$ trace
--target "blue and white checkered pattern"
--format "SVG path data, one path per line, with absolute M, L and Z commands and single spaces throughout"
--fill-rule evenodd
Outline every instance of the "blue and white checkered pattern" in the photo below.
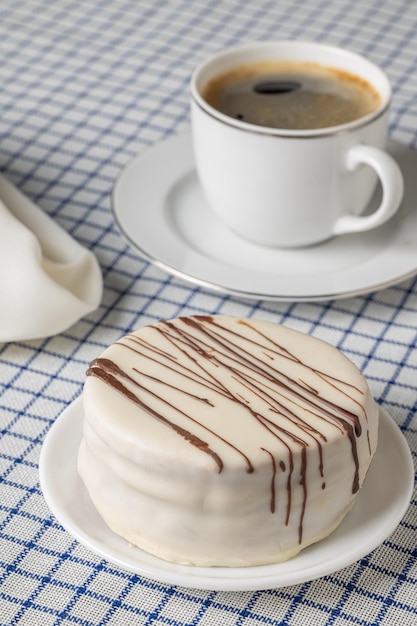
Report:
M 0 624 L 14 626 L 123 626 L 127 624 L 185 626 L 375 626 L 417 625 L 417 504 L 415 496 L 400 526 L 383 545 L 354 565 L 318 581 L 272 591 L 238 593 L 195 591 L 159 584 L 121 570 L 92 554 L 63 530 L 46 505 L 39 487 L 38 462 L 43 439 L 60 412 L 80 394 L 88 362 L 110 343 L 129 330 L 161 318 L 197 313 L 226 313 L 271 319 L 324 339 L 339 347 L 363 370 L 378 401 L 399 424 L 416 459 L 417 447 L 417 279 L 374 294 L 327 303 L 249 302 L 192 287 L 150 265 L 126 244 L 116 229 L 110 211 L 110 194 L 115 178 L 133 156 L 188 126 L 187 82 L 195 64 L 216 50 L 244 41 L 277 38 L 304 38 L 329 42 L 362 52 L 385 69 L 393 82 L 394 96 L 390 130 L 394 139 L 417 148 L 417 4 L 411 0 L 370 0 L 359 3 L 348 0 L 257 0 L 84 0 L 2 0 L 0 4 L 0 168 L 5 175 L 84 245 L 95 252 L 104 273 L 104 296 L 100 308 L 64 333 L 49 339 L 0 345 Z

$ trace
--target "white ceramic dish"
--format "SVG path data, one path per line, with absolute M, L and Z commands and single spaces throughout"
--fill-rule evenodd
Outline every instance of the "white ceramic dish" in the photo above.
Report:
M 245 241 L 227 229 L 209 209 L 204 199 L 195 171 L 190 134 L 175 136 L 147 150 L 131 161 L 120 175 L 113 190 L 112 205 L 114 217 L 120 231 L 141 255 L 166 271 L 198 285 L 220 292 L 246 298 L 282 301 L 317 301 L 349 297 L 378 290 L 408 279 L 417 273 L 417 176 L 417 153 L 397 143 L 389 143 L 389 150 L 400 165 L 404 177 L 405 195 L 399 213 L 386 224 L 370 232 L 334 238 L 320 245 L 303 249 L 291 250 L 268 248 Z
M 49 431 L 42 449 L 39 468 L 41 486 L 46 500 L 52 512 L 65 529 L 90 550 L 124 569 L 163 583 L 210 590 L 257 590 L 281 587 L 306 582 L 336 571 L 358 560 L 382 543 L 395 529 L 401 520 L 409 504 L 414 484 L 414 469 L 409 448 L 399 429 L 385 411 L 380 410 L 380 431 L 378 449 L 364 485 L 351 512 L 336 531 L 327 539 L 308 548 L 292 560 L 281 564 L 242 568 L 207 568 L 177 565 L 166 562 L 132 546 L 108 528 L 97 513 L 77 473 L 77 454 L 82 435 L 83 413 L 81 398 L 78 399 L 66 408 Z

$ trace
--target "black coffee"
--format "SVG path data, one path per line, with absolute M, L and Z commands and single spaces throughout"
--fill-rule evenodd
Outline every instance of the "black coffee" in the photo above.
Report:
M 380 104 L 380 97 L 377 91 L 367 82 L 361 78 L 345 71 L 308 62 L 264 61 L 235 68 L 215 78 L 208 83 L 202 93 L 203 98 L 212 106 L 225 115 L 257 125 L 281 129 L 305 130 L 325 128 L 353 121 L 370 113 Z

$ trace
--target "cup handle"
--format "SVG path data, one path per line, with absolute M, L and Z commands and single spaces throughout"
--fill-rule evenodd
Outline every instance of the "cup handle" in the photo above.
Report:
M 334 234 L 338 235 L 369 230 L 382 224 L 394 215 L 398 209 L 402 200 L 404 188 L 403 176 L 399 167 L 395 160 L 387 153 L 374 147 L 360 144 L 350 149 L 347 155 L 347 168 L 352 171 L 362 164 L 366 164 L 373 168 L 381 181 L 382 187 L 382 198 L 380 206 L 371 215 L 363 216 L 344 215 L 337 220 L 334 227 Z

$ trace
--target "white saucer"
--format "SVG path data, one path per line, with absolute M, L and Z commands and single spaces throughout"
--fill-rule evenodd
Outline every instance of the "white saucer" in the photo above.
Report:
M 299 555 L 286 563 L 246 568 L 206 568 L 171 564 L 132 546 L 108 528 L 97 513 L 77 473 L 77 454 L 82 435 L 83 412 L 81 399 L 77 398 L 59 417 L 48 433 L 41 452 L 39 471 L 42 490 L 52 512 L 66 530 L 94 553 L 127 570 L 164 583 L 209 590 L 258 590 L 276 588 L 305 582 L 334 572 L 358 560 L 378 546 L 392 533 L 403 517 L 411 498 L 414 482 L 414 469 L 409 448 L 399 429 L 386 412 L 381 409 L 378 449 L 364 485 L 359 494 L 354 508 L 337 530 L 325 540 L 306 549 Z
M 199 285 L 239 297 L 284 301 L 315 301 L 348 297 L 378 290 L 410 278 L 417 272 L 417 153 L 397 143 L 391 143 L 388 148 L 399 163 L 404 175 L 406 193 L 401 210 L 391 221 L 374 231 L 335 238 L 318 246 L 296 250 L 287 250 L 262 247 L 243 240 L 225 227 L 209 209 L 204 199 L 195 171 L 190 134 L 173 137 L 149 149 L 131 161 L 116 181 L 112 201 L 114 218 L 121 232 L 140 254 L 168 272 Z

